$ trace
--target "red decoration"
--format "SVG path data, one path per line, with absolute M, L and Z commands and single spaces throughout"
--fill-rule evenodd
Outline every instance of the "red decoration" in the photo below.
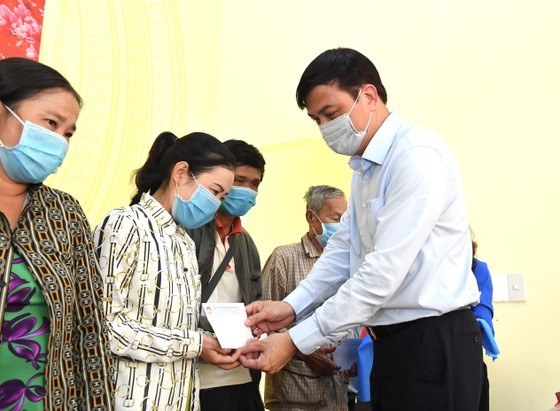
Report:
M 13 57 L 24 57 L 38 61 L 41 38 L 45 0 L 2 0 L 2 4 L 0 4 L 0 58 Z

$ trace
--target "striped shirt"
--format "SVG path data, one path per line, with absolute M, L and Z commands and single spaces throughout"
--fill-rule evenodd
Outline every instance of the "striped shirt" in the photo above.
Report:
M 44 406 L 45 410 L 110 410 L 113 385 L 109 377 L 112 373 L 108 356 L 106 333 L 102 329 L 104 319 L 100 308 L 102 295 L 101 282 L 89 225 L 85 215 L 78 202 L 70 195 L 43 185 L 29 187 L 27 200 L 16 227 L 13 231 L 4 215 L 0 212 L 0 325 L 3 321 L 7 303 L 8 286 L 14 251 L 22 256 L 34 279 L 40 288 L 46 303 L 51 323 L 45 376 L 46 380 Z
M 200 283 L 194 245 L 183 227 L 176 224 L 172 217 L 157 201 L 144 193 L 138 205 L 113 209 L 96 228 L 94 234 L 103 279 L 104 303 L 109 331 L 111 351 L 115 354 L 115 365 L 117 372 L 115 399 L 116 409 L 123 410 L 156 409 L 165 410 L 199 410 L 198 390 L 199 386 L 197 360 L 202 348 L 202 335 L 197 330 L 200 295 Z
M 316 374 L 305 361 L 294 357 L 278 373 L 265 376 L 265 406 L 272 411 L 286 410 L 295 411 L 326 411 L 347 410 L 347 386 L 339 373 L 332 376 L 323 376 Z M 282 300 L 307 276 L 320 255 L 307 234 L 302 237 L 301 242 L 277 247 L 269 257 L 264 267 L 262 276 L 263 286 L 263 300 Z

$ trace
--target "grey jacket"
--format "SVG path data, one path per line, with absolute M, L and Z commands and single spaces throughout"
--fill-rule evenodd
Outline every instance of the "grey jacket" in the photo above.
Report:
M 262 298 L 261 267 L 259 254 L 254 242 L 248 232 L 243 228 L 241 233 L 231 234 L 229 237 L 230 244 L 232 240 L 237 243 L 235 252 L 233 256 L 235 264 L 235 271 L 239 283 L 242 300 L 246 305 Z M 194 242 L 196 247 L 196 254 L 201 278 L 207 273 L 212 270 L 217 237 L 215 220 L 197 229 L 192 229 L 186 230 Z M 261 372 L 256 370 L 250 370 L 251 375 L 255 389 L 258 391 L 259 384 L 261 377 Z M 213 331 L 208 321 L 205 316 L 199 316 L 199 327 L 205 330 Z M 204 290 L 204 284 L 202 290 Z
M 241 233 L 231 234 L 229 238 L 237 243 L 237 248 L 233 256 L 235 264 L 236 275 L 239 283 L 242 300 L 246 305 L 262 297 L 261 268 L 259 254 L 255 244 L 247 231 L 244 228 Z M 196 246 L 196 252 L 199 269 L 199 274 L 203 277 L 212 270 L 216 243 L 216 224 L 214 220 L 200 228 L 187 230 L 189 235 L 193 240 Z

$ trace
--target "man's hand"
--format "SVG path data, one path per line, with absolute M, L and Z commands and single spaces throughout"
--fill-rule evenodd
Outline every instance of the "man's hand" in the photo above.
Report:
M 245 325 L 250 326 L 254 336 L 259 336 L 264 332 L 269 333 L 283 328 L 295 320 L 295 313 L 293 309 L 288 303 L 281 301 L 256 301 L 250 304 L 246 308 L 248 318 L 245 321 Z
M 248 342 L 246 346 L 242 349 L 242 353 L 240 357 L 241 364 L 247 368 L 260 370 L 270 374 L 277 373 L 293 356 L 297 351 L 288 332 L 276 333 L 262 340 L 254 342 Z
M 331 358 L 330 354 L 335 351 L 336 347 L 334 345 L 322 347 L 313 353 L 309 355 L 305 355 L 299 352 L 296 355 L 297 358 L 305 361 L 314 372 L 322 376 L 331 376 L 335 374 L 341 368 Z
M 200 356 L 202 361 L 216 366 L 226 370 L 234 369 L 240 365 L 239 358 L 241 354 L 241 349 L 234 350 L 221 348 L 218 340 L 210 335 L 204 333 L 203 338 L 202 351 Z
M 350 369 L 344 371 L 343 374 L 344 377 L 346 381 L 348 381 L 352 378 L 358 376 L 358 366 L 356 361 L 354 361 Z

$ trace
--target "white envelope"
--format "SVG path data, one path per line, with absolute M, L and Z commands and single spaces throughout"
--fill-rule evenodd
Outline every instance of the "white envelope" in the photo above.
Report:
M 359 338 L 343 338 L 337 342 L 337 347 L 333 354 L 333 361 L 341 367 L 340 372 L 346 371 L 351 368 L 354 363 L 357 363 L 357 358 L 358 348 L 362 340 Z
M 222 348 L 227 348 L 236 349 L 245 346 L 247 340 L 253 337 L 250 328 L 244 325 L 244 321 L 247 317 L 244 303 L 203 303 L 202 306 L 218 340 Z

